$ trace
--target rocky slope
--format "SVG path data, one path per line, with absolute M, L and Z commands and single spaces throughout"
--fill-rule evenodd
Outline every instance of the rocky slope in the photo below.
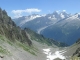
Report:
M 7 13 L 4 9 L 3 11 L 0 7 L 0 35 L 2 35 L 6 37 L 10 40 L 14 42 L 16 40 L 20 41 L 21 42 L 27 42 L 28 45 L 32 45 L 32 43 L 28 38 L 26 33 L 23 29 L 22 31 L 21 28 L 16 26 L 16 25 L 7 14 Z
M 64 50 L 67 51 L 63 54 L 68 57 L 66 58 L 69 60 L 69 59 L 76 60 L 74 59 L 79 60 L 80 58 L 80 40 L 79 38 L 76 42 L 75 44 L 74 42 L 74 44 L 70 46 L 65 48 Z

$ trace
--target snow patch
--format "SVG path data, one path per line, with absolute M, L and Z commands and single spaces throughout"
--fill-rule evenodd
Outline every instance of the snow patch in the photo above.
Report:
M 64 60 L 63 59 L 66 59 L 66 57 L 65 56 L 63 56 L 63 53 L 65 53 L 65 51 L 64 52 L 63 51 L 61 52 L 61 51 L 55 51 L 55 53 L 52 54 L 51 50 L 50 50 L 50 48 L 47 49 L 43 49 L 44 52 L 43 53 L 47 55 L 47 59 L 46 60 L 53 60 L 57 58 Z M 62 52 L 63 52 L 63 53 Z

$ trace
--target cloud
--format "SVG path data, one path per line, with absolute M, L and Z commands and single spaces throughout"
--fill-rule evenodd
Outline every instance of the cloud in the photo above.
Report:
M 41 10 L 33 8 L 29 9 L 23 10 L 28 13 L 37 12 L 41 12 Z
M 30 13 L 41 12 L 41 10 L 36 8 L 29 8 L 31 9 L 19 10 L 12 10 L 12 12 L 15 16 L 14 17 L 16 18 L 21 17 L 23 13 Z
M 17 18 L 22 16 L 20 15 L 24 12 L 21 10 L 13 10 L 12 12 L 15 16 L 13 17 Z

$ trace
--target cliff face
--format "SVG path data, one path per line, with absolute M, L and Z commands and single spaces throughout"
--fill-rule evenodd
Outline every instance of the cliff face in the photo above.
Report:
M 30 47 L 32 44 L 33 43 L 29 40 L 25 30 L 22 30 L 20 27 L 16 26 L 16 25 L 9 16 L 8 16 L 6 11 L 1 9 L 0 7 L 0 34 L 6 37 L 10 40 L 14 42 L 16 40 L 18 40 L 23 43 L 27 43 Z

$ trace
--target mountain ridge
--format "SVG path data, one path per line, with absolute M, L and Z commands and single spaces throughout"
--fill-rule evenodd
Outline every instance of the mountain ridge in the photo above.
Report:
M 79 13 L 71 14 L 70 14 L 66 12 L 59 12 L 59 13 L 56 11 L 54 11 L 54 12 L 50 14 L 46 14 L 45 16 L 39 17 L 27 22 L 24 23 L 26 24 L 21 25 L 23 26 L 17 25 L 24 29 L 25 27 L 28 28 L 29 28 L 40 34 L 44 35 L 45 37 L 52 38 L 59 41 L 64 42 L 66 41 L 69 45 L 73 44 L 75 41 L 76 43 L 76 41 L 80 36 L 79 35 L 75 36 L 75 34 L 77 32 L 79 32 L 80 24 L 79 25 L 80 19 L 80 14 Z M 17 24 L 17 22 L 15 22 L 20 20 L 14 19 L 16 20 L 12 20 Z M 68 43 L 68 41 L 71 41 L 69 40 L 73 40 L 73 42 Z M 74 36 L 76 37 L 75 38 L 73 37 L 74 38 L 71 37 Z M 59 32 L 61 33 L 57 33 L 57 31 Z M 63 37 L 64 34 L 64 39 Z M 24 21 L 23 19 L 22 21 Z M 75 29 L 75 32 L 74 31 Z M 58 37 L 60 38 L 57 38 Z
M 79 50 L 80 52 L 80 39 L 78 39 L 74 45 L 67 47 L 63 47 L 66 46 L 64 43 L 59 42 L 52 39 L 46 38 L 42 35 L 38 34 L 37 33 L 33 31 L 28 28 L 21 29 L 20 27 L 15 24 L 9 16 L 8 16 L 6 11 L 1 9 L 0 7 L 0 60 L 27 60 L 25 59 L 30 60 L 41 60 L 54 59 L 55 58 L 55 59 L 56 60 L 58 58 L 59 58 L 61 59 L 59 59 L 57 60 L 63 59 L 67 60 L 66 59 L 70 60 L 71 58 L 74 59 L 76 59 L 73 57 L 77 56 L 75 57 L 80 57 Z M 61 58 L 59 57 L 63 56 L 65 58 Z M 47 51 L 50 53 L 45 52 Z M 55 57 L 57 56 L 57 57 L 56 59 Z M 45 55 L 46 54 L 48 55 Z

